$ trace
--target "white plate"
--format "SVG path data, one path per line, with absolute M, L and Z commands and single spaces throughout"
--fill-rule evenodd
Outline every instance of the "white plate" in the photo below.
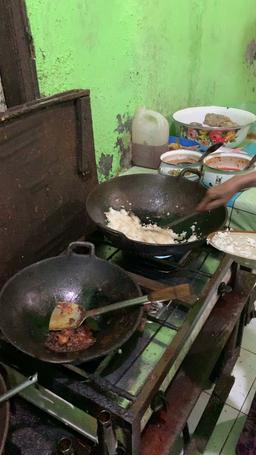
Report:
M 239 264 L 249 268 L 254 269 L 256 268 L 256 259 L 251 259 L 247 257 L 246 253 L 242 252 L 238 254 L 230 253 L 228 247 L 221 247 L 217 246 L 215 240 L 214 242 L 214 237 L 216 233 L 217 232 L 214 232 L 209 235 L 207 239 L 207 242 L 216 249 L 225 253 L 229 255 L 233 260 Z M 256 241 L 256 232 L 251 231 L 253 232 L 235 231 L 236 232 L 228 231 L 219 231 L 222 232 L 226 232 L 232 238 L 236 241 L 240 238 L 240 239 L 244 239 L 244 237 L 249 238 L 255 241 Z M 253 252 L 255 256 L 256 254 L 256 247 L 251 247 Z

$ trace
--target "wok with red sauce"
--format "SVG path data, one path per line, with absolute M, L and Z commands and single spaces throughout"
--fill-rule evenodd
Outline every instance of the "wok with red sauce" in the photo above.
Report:
M 0 293 L 0 329 L 7 340 L 16 348 L 29 355 L 46 362 L 80 364 L 93 359 L 104 356 L 120 347 L 128 340 L 138 327 L 142 316 L 143 308 L 127 308 L 112 314 L 103 315 L 92 321 L 88 321 L 75 332 L 65 332 L 58 335 L 49 333 L 49 322 L 53 309 L 57 303 L 71 300 L 76 303 L 90 309 L 123 300 L 139 296 L 142 292 L 126 271 L 111 263 L 96 257 L 93 244 L 84 242 L 76 242 L 69 245 L 66 254 L 43 260 L 27 267 L 16 274 L 5 284 Z M 97 323 L 95 328 L 90 322 Z

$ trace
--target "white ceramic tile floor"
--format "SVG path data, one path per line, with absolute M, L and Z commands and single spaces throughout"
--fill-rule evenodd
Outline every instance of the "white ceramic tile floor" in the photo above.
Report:
M 205 453 L 208 455 L 216 455 L 221 454 L 228 440 L 229 433 L 231 436 L 231 431 L 239 415 L 239 411 L 236 410 L 227 405 L 225 405 L 223 409 L 218 422 L 207 446 Z M 228 455 L 235 455 L 235 450 Z
M 244 402 L 241 411 L 242 413 L 247 414 L 249 413 L 250 408 L 253 398 L 256 393 L 256 378 Z
M 221 455 L 235 455 L 235 448 L 237 443 L 239 439 L 239 437 L 243 429 L 246 419 L 246 415 L 242 413 L 239 413 L 238 417 L 237 417 L 233 426 L 230 432 L 222 450 L 220 451 Z
M 188 424 L 190 433 L 192 434 L 196 428 L 200 418 L 210 398 L 210 395 L 204 392 L 200 395 L 200 396 L 188 420 Z
M 252 353 L 256 353 L 256 318 L 253 318 L 249 325 L 245 327 L 245 328 L 242 345 L 244 349 L 245 349 L 252 352 Z
M 241 354 L 234 368 L 233 373 L 235 377 L 235 382 L 212 435 L 205 451 L 205 455 L 235 455 L 235 448 L 242 430 L 254 396 L 256 392 L 256 319 L 253 319 L 245 329 L 242 345 Z M 202 393 L 188 421 L 191 433 L 195 428 L 209 399 L 211 391 L 207 391 Z
M 233 373 L 236 379 L 226 403 L 240 411 L 246 398 L 248 395 L 256 377 L 256 354 L 248 351 L 242 348 L 240 356 L 234 368 Z M 255 336 L 256 338 L 256 331 Z

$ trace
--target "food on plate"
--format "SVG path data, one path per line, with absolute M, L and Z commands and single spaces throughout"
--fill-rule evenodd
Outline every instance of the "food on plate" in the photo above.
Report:
M 199 158 L 191 157 L 189 156 L 187 157 L 173 158 L 169 156 L 170 157 L 163 158 L 163 160 L 162 161 L 168 164 L 170 164 L 175 165 L 184 163 L 189 164 L 193 164 L 198 162 Z
M 191 121 L 190 126 L 197 128 L 199 127 L 200 129 L 203 125 L 200 123 L 196 122 L 192 122 Z
M 192 234 L 187 240 L 187 233 L 183 232 L 180 234 L 175 233 L 172 229 L 165 229 L 160 227 L 156 224 L 148 223 L 150 224 L 143 224 L 141 220 L 133 212 L 128 212 L 124 209 L 116 210 L 111 207 L 108 212 L 105 213 L 107 219 L 108 227 L 122 233 L 128 238 L 145 243 L 156 244 L 169 244 L 185 242 L 191 242 L 197 240 L 197 237 L 194 232 L 195 230 L 195 225 L 191 226 Z
M 238 127 L 238 124 L 234 122 L 227 116 L 219 114 L 211 113 L 207 113 L 204 120 L 204 124 L 209 126 L 212 127 L 231 128 Z
M 169 143 L 168 147 L 170 151 L 171 150 L 177 150 L 182 149 L 190 151 L 196 151 L 198 147 L 197 145 L 191 146 L 185 146 L 178 143 Z
M 244 257 L 248 259 L 256 260 L 256 240 L 248 235 L 241 233 L 241 235 L 233 233 L 233 235 L 231 231 L 227 231 L 223 232 L 218 232 L 212 237 L 211 242 L 216 248 L 221 250 L 231 255 L 237 256 Z
M 66 329 L 59 331 L 49 331 L 45 344 L 45 345 L 50 351 L 63 353 L 68 352 L 75 352 L 84 350 L 88 348 L 93 345 L 96 341 L 93 336 L 92 332 L 86 324 L 84 324 L 76 329 Z

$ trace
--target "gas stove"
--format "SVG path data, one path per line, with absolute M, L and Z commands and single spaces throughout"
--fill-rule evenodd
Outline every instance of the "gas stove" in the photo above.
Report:
M 120 350 L 97 361 L 78 366 L 45 364 L 21 353 L 0 337 L 0 358 L 8 389 L 19 386 L 32 375 L 38 374 L 38 381 L 10 400 L 10 425 L 4 455 L 47 455 L 59 453 L 80 455 L 90 453 L 105 455 L 148 455 L 169 453 L 173 442 L 167 439 L 164 450 L 163 440 L 171 435 L 173 440 L 183 431 L 186 421 L 203 387 L 192 379 L 197 375 L 198 382 L 207 381 L 220 357 L 225 364 L 230 364 L 230 351 L 236 351 L 241 338 L 242 315 L 255 282 L 248 274 L 242 275 L 243 285 L 225 297 L 221 296 L 229 291 L 227 284 L 234 285 L 237 277 L 235 268 L 227 257 L 205 245 L 180 257 L 143 257 L 125 253 L 115 248 L 99 235 L 88 236 L 94 230 L 85 208 L 85 201 L 90 191 L 98 184 L 95 157 L 89 91 L 77 90 L 38 100 L 7 111 L 0 118 L 1 199 L 0 248 L 0 287 L 15 273 L 30 264 L 61 253 L 69 243 L 83 236 L 95 243 L 98 256 L 118 264 L 129 272 L 144 291 L 158 289 L 164 286 L 189 282 L 194 294 L 186 301 L 173 301 L 161 302 L 149 308 L 139 329 Z M 163 416 L 166 408 L 166 422 L 171 425 L 167 428 Z M 225 378 L 230 379 L 230 371 L 225 371 Z M 221 383 L 220 390 L 227 390 Z
M 164 393 L 180 367 L 193 342 L 199 333 L 221 294 L 227 291 L 232 273 L 231 261 L 223 254 L 214 250 L 206 245 L 199 249 L 189 251 L 182 257 L 141 257 L 128 254 L 115 248 L 97 232 L 89 240 L 95 243 L 97 256 L 119 265 L 129 272 L 144 291 L 183 282 L 189 282 L 193 292 L 191 297 L 185 301 L 173 301 L 159 302 L 146 311 L 140 328 L 121 349 L 99 360 L 81 365 L 59 365 L 45 364 L 22 353 L 2 339 L 0 343 L 0 361 L 3 365 L 8 377 L 8 387 L 15 387 L 31 375 L 38 372 L 38 382 L 20 393 L 19 397 L 12 400 L 10 428 L 6 448 L 6 455 L 18 454 L 25 455 L 60 453 L 96 453 L 113 455 L 120 453 L 139 455 L 140 438 L 152 415 L 164 406 Z M 62 444 L 72 444 L 73 449 L 57 451 L 58 441 Z

